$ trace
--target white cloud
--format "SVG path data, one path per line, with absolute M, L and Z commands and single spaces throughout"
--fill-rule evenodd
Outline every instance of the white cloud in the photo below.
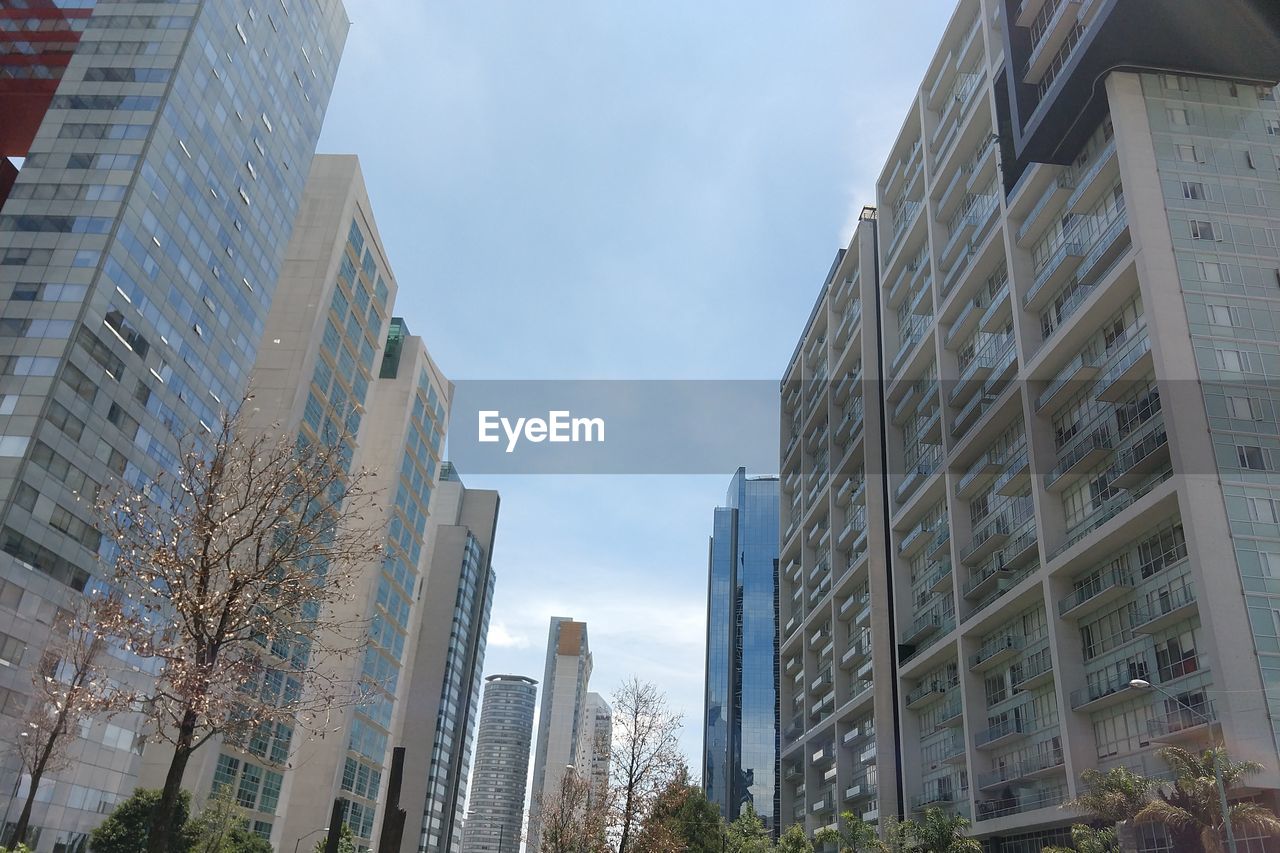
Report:
M 504 623 L 493 623 L 490 627 L 487 637 L 488 646 L 502 648 L 517 648 L 521 649 L 529 647 L 530 641 L 526 635 L 519 633 L 512 633 Z

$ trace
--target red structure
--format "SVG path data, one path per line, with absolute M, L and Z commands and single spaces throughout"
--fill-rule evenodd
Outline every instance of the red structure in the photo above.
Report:
M 92 2 L 67 3 L 64 9 L 57 0 L 27 0 L 20 9 L 0 0 L 0 156 L 25 156 L 54 95 L 92 10 Z

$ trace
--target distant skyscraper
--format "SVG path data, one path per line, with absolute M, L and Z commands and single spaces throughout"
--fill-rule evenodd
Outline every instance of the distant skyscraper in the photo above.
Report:
M 586 623 L 563 617 L 553 617 L 551 621 L 541 702 L 530 806 L 530 818 L 527 850 L 538 850 L 540 839 L 537 823 L 540 816 L 539 803 L 544 795 L 551 796 L 559 789 L 566 767 L 576 767 L 586 713 L 589 682 L 592 666 Z
M 432 500 L 428 542 L 428 568 L 418 598 L 417 640 L 409 667 L 409 697 L 397 726 L 398 744 L 407 747 L 404 786 L 399 800 L 408 813 L 401 853 L 456 853 L 460 848 L 475 721 L 479 714 L 480 687 L 495 580 L 491 559 L 500 499 L 496 491 L 467 489 L 451 465 L 445 463 Z
M 710 547 L 703 767 L 703 785 L 708 797 L 728 820 L 736 819 L 749 802 L 772 830 L 776 827 L 777 811 L 777 624 L 776 575 L 779 480 L 775 477 L 748 477 L 742 468 L 733 477 L 724 506 L 715 509 Z
M 486 679 L 471 781 L 470 805 L 461 848 L 462 853 L 517 853 L 521 843 L 525 793 L 527 788 L 537 692 L 535 679 L 514 675 L 493 675 Z
M 587 696 L 584 715 L 576 761 L 576 770 L 582 776 L 589 779 L 593 789 L 599 790 L 608 785 L 612 742 L 612 711 L 605 698 L 591 691 Z
M 214 2 L 141 4 L 104 0 L 40 0 L 0 4 L 0 143 L 6 156 L 24 157 L 20 171 L 0 159 L 0 398 L 0 551 L 0 618 L 11 665 L 0 671 L 0 697 L 10 709 L 19 705 L 49 632 L 50 615 L 90 584 L 90 576 L 114 555 L 92 527 L 87 497 L 124 481 L 134 484 L 177 464 L 177 436 L 216 428 L 220 410 L 240 398 L 253 368 L 349 25 L 339 0 L 278 5 Z M 77 760 L 54 778 L 33 814 L 38 850 L 77 849 L 90 829 L 137 783 L 138 753 L 128 718 L 96 723 L 72 749 Z M 8 751 L 0 761 L 13 773 Z

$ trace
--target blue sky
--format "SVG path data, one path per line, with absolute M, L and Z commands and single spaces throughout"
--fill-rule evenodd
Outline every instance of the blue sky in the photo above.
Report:
M 779 379 L 824 277 L 863 203 L 874 203 L 874 182 L 953 7 L 953 0 L 817 0 L 799 5 L 739 0 L 560 0 L 538 3 L 509 0 L 346 0 L 353 25 L 319 150 L 359 154 L 379 225 L 401 288 L 396 308 L 452 379 Z M 683 742 L 696 773 L 702 689 L 707 544 L 713 507 L 722 501 L 732 470 L 722 476 L 466 477 L 469 486 L 500 489 L 502 505 L 495 555 L 499 578 L 485 671 L 542 676 L 548 618 L 560 614 L 586 620 L 596 661 L 592 688 L 607 695 L 631 673 L 656 682 L 687 716 Z

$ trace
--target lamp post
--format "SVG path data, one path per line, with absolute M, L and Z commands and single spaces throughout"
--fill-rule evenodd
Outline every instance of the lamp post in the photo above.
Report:
M 299 846 L 302 840 L 304 840 L 318 833 L 327 833 L 329 830 L 328 826 L 320 829 L 315 830 L 300 837 L 295 842 L 295 849 L 294 853 L 298 853 Z
M 1227 843 L 1229 853 L 1237 853 L 1238 850 L 1229 811 L 1229 807 L 1220 760 L 1226 751 L 1225 738 L 1218 737 L 1221 749 L 1215 752 L 1213 766 L 1220 806 L 1222 812 Z M 1130 687 L 1139 690 L 1154 690 L 1171 699 L 1201 719 L 1212 729 L 1215 721 L 1207 715 L 1180 697 L 1159 686 L 1144 679 L 1132 679 L 1129 683 Z

